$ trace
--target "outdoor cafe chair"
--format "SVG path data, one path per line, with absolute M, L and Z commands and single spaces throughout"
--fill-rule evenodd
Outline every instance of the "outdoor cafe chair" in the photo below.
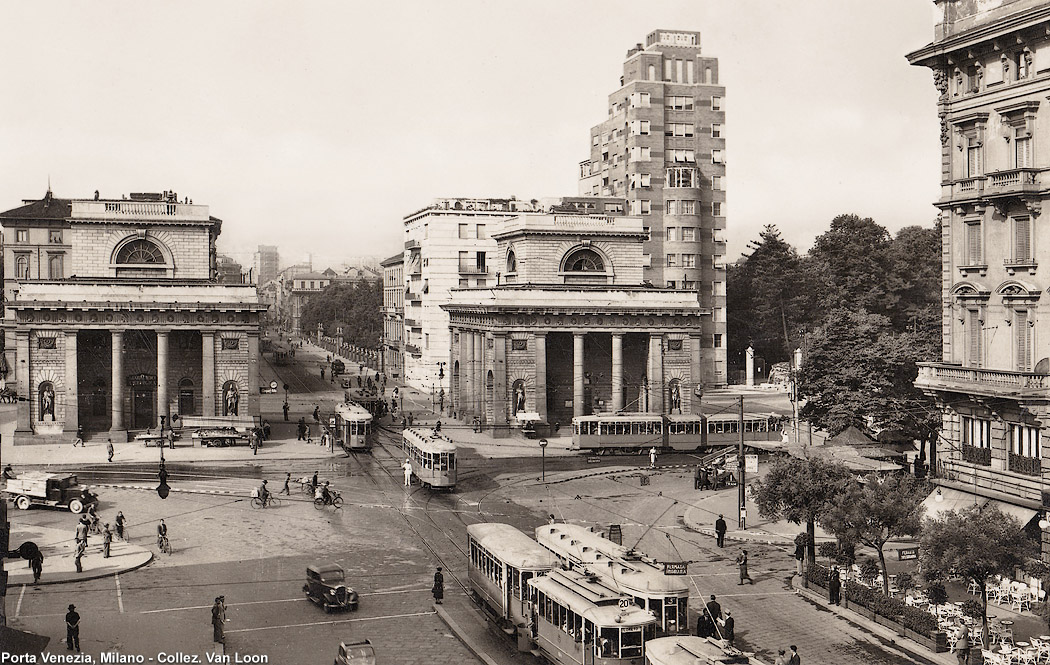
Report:
M 1009 665 L 1008 661 L 1001 655 L 993 651 L 985 649 L 981 649 L 983 660 L 984 663 L 988 665 Z
M 970 580 L 966 591 L 972 595 L 979 594 L 980 588 L 976 581 Z
M 1010 601 L 1010 607 L 1016 611 L 1021 612 L 1031 609 L 1031 596 L 1030 591 L 1026 585 L 1022 587 L 1017 587 L 1011 590 Z

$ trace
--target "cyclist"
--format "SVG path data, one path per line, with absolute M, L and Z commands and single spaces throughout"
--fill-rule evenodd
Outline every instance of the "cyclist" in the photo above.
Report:
M 318 487 L 315 494 L 315 499 L 322 499 L 324 505 L 328 505 L 332 503 L 331 494 L 329 490 L 329 481 L 326 480 L 323 485 Z
M 262 502 L 265 507 L 269 502 L 269 492 L 267 486 L 267 480 L 263 479 L 261 484 L 258 490 L 258 495 Z
M 100 519 L 96 512 L 96 506 L 93 504 L 88 507 L 87 516 L 89 520 L 89 531 L 96 533 L 102 532 L 99 526 Z
M 167 526 L 162 518 L 157 526 L 157 539 L 158 547 L 161 548 L 163 547 L 163 543 L 167 538 Z

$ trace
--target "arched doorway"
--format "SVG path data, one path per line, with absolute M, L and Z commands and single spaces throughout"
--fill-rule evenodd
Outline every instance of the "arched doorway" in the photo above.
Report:
M 187 377 L 180 380 L 179 384 L 178 405 L 178 412 L 180 416 L 191 415 L 197 415 L 195 396 L 195 390 L 193 380 Z

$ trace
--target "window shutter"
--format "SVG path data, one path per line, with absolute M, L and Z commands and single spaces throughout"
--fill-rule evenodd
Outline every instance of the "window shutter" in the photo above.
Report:
M 1017 343 L 1017 370 L 1022 372 L 1029 371 L 1031 366 L 1031 351 L 1029 341 L 1029 337 L 1028 314 L 1027 310 L 1018 310 L 1015 315 L 1015 331 Z
M 968 310 L 968 319 L 969 351 L 968 358 L 970 366 L 976 367 L 980 367 L 981 339 L 981 325 L 979 319 L 979 314 L 977 310 Z
M 1030 224 L 1028 218 L 1019 218 L 1014 220 L 1015 232 L 1015 259 L 1020 260 L 1027 260 L 1031 258 L 1030 235 Z
M 967 224 L 968 261 L 969 265 L 979 265 L 981 261 L 981 224 Z

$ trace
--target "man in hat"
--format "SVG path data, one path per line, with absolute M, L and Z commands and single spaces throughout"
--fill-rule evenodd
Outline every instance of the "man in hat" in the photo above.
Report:
M 432 590 L 433 596 L 436 604 L 442 604 L 443 594 L 443 579 L 442 568 L 438 567 L 434 575 L 434 584 Z
M 213 641 L 217 643 L 224 643 L 224 630 L 223 626 L 226 621 L 225 611 L 224 596 L 215 597 L 215 602 L 212 608 Z
M 105 523 L 103 531 L 103 558 L 110 558 L 110 552 L 113 536 L 109 523 Z
M 106 448 L 108 457 L 108 462 L 112 462 L 114 454 L 114 447 L 111 439 L 107 439 L 107 444 Z
M 716 543 L 718 547 L 724 547 L 725 539 L 725 535 L 727 531 L 727 525 L 722 514 L 719 514 L 718 518 L 715 523 L 716 539 Z
M 67 633 L 67 649 L 80 652 L 79 629 L 80 616 L 75 610 L 75 605 L 71 603 L 68 607 L 68 611 L 65 617 Z
M 86 540 L 77 540 L 75 548 L 75 558 L 74 558 L 76 570 L 77 573 L 83 572 L 82 564 L 81 560 L 86 550 Z

